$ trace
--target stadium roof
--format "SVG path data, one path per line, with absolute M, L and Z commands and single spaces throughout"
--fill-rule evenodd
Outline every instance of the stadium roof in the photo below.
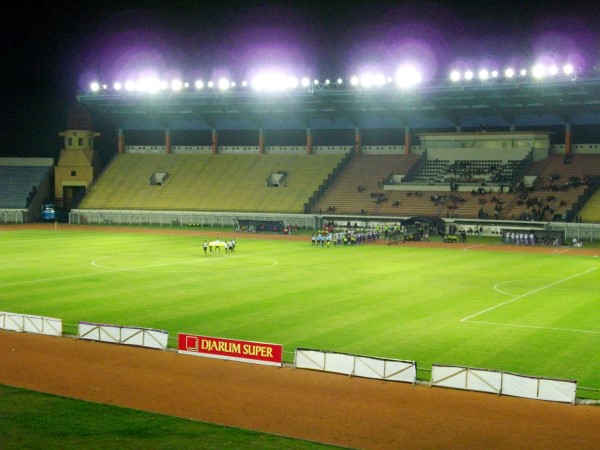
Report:
M 486 127 L 493 129 L 574 125 L 589 125 L 600 124 L 600 77 L 546 81 L 533 80 L 508 82 L 456 83 L 445 82 L 438 85 L 422 86 L 412 89 L 400 89 L 388 86 L 371 89 L 332 85 L 311 85 L 309 89 L 269 93 L 238 89 L 222 91 L 217 89 L 197 91 L 192 89 L 177 92 L 163 91 L 153 94 L 130 92 L 104 91 L 78 94 L 78 100 L 92 110 L 109 118 L 116 127 L 126 130 L 198 130 L 221 129 L 227 130 L 274 129 L 367 129 L 408 127 L 412 129 L 449 129 Z

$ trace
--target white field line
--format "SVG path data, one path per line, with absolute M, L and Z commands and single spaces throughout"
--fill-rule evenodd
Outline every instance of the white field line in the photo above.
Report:
M 572 250 L 572 248 L 569 248 L 559 251 L 554 252 L 557 254 L 562 254 Z
M 135 269 L 127 268 L 109 268 L 98 264 L 98 262 L 104 259 L 111 258 L 110 256 L 106 258 L 102 258 L 91 262 L 92 266 L 103 269 L 100 273 L 100 271 L 54 277 L 36 279 L 17 282 L 2 284 L 0 284 L 0 287 L 5 287 L 19 285 L 32 284 L 53 281 L 77 278 L 101 274 L 120 272 L 139 270 L 144 270 L 150 268 L 158 267 L 177 263 L 161 264 L 143 266 Z
M 504 294 L 510 297 L 514 297 L 517 295 L 501 290 L 500 287 L 505 284 L 510 284 L 514 282 L 512 281 L 506 281 L 504 282 L 500 282 L 493 286 L 494 290 L 502 294 Z M 522 280 L 515 280 L 518 281 L 524 281 Z M 530 280 L 523 280 L 526 281 L 532 281 Z
M 478 324 L 491 325 L 512 327 L 523 328 L 528 328 L 548 330 L 574 332 L 579 333 L 600 334 L 600 331 L 585 330 L 579 329 L 560 328 L 556 327 L 551 327 L 528 325 L 521 325 L 517 324 L 489 322 L 481 321 L 475 321 L 469 320 L 469 323 L 474 323 Z
M 99 262 L 107 259 L 113 259 L 116 257 L 105 257 L 92 261 L 91 264 L 96 267 L 109 270 L 110 271 L 141 271 L 158 267 L 164 267 L 172 265 L 181 264 L 186 264 L 198 261 L 196 260 L 178 261 L 156 264 L 131 268 L 116 268 L 104 266 Z
M 476 244 L 478 245 L 474 245 L 467 247 L 465 247 L 464 250 L 468 250 L 484 246 L 484 244 Z
M 77 278 L 107 273 L 123 271 L 128 269 L 114 269 L 110 270 L 106 270 L 86 273 L 63 276 L 44 278 L 23 281 L 10 283 L 0 284 L 0 287 L 6 287 L 20 285 L 41 283 L 44 282 L 61 280 Z
M 182 264 L 187 264 L 196 262 L 209 263 L 203 259 L 197 260 L 198 259 L 183 261 L 179 261 L 142 266 L 131 268 L 112 268 L 101 265 L 99 262 L 106 259 L 115 258 L 113 257 L 106 257 L 91 261 L 91 265 L 103 270 L 99 271 L 62 276 L 36 279 L 10 283 L 0 284 L 0 288 L 19 285 L 33 284 L 45 282 L 78 278 L 102 274 L 121 272 L 131 272 L 140 271 L 173 265 Z M 271 262 L 271 265 L 266 267 L 272 267 L 277 265 L 277 261 L 266 258 L 258 258 L 254 257 L 250 259 L 261 259 Z
M 485 313 L 496 309 L 507 304 L 514 302 L 523 298 L 530 295 L 551 287 L 567 281 L 572 279 L 589 273 L 598 269 L 598 266 L 593 268 L 573 275 L 559 280 L 528 292 L 524 294 L 515 297 L 511 299 L 468 316 L 460 320 L 462 322 L 468 321 L 473 318 Z

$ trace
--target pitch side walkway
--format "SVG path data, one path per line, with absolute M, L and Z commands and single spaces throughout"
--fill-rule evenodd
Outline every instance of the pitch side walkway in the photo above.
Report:
M 600 407 L 568 405 L 461 391 L 363 379 L 289 368 L 278 368 L 180 355 L 176 353 L 84 341 L 11 332 L 0 330 L 0 383 L 63 396 L 110 404 L 303 439 L 365 449 L 481 448 L 494 449 L 600 449 Z

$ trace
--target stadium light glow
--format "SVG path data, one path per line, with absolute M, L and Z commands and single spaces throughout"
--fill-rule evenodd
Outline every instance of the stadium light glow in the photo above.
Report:
M 421 83 L 425 80 L 418 64 L 407 61 L 398 66 L 393 77 L 380 73 L 376 68 L 363 71 L 344 80 L 342 78 L 322 79 L 305 77 L 300 79 L 279 70 L 267 70 L 255 76 L 252 80 L 237 82 L 231 81 L 225 76 L 209 82 L 199 79 L 188 81 L 181 79 L 176 75 L 172 78 L 168 75 L 163 79 L 157 74 L 151 72 L 137 76 L 132 75 L 129 80 L 116 81 L 110 85 L 102 84 L 100 79 L 89 83 L 88 92 L 96 93 L 102 91 L 124 91 L 151 94 L 164 90 L 181 91 L 189 88 L 198 90 L 215 88 L 222 91 L 250 87 L 262 92 L 280 92 L 301 86 L 311 92 L 326 89 L 331 89 L 332 85 L 337 89 L 344 88 L 343 84 L 348 83 L 349 86 L 369 89 L 389 86 L 393 84 L 402 89 L 411 87 Z M 557 64 L 547 57 L 546 60 L 539 59 L 529 67 L 517 69 L 512 65 L 500 70 L 488 68 L 488 65 L 496 66 L 495 62 L 489 60 L 479 65 L 478 70 L 462 69 L 464 70 L 452 69 L 449 73 L 449 80 L 454 83 L 478 81 L 484 83 L 488 80 L 510 80 L 514 78 L 524 79 L 529 77 L 535 80 L 549 79 L 575 79 L 575 69 L 571 63 Z
M 175 92 L 179 91 L 183 88 L 183 84 L 181 80 L 177 79 L 173 79 L 170 84 L 171 90 L 175 91 Z
M 366 88 L 370 88 L 374 83 L 373 76 L 370 74 L 365 74 L 361 77 L 360 82 L 361 86 Z
M 223 91 L 227 90 L 230 86 L 230 85 L 229 81 L 225 78 L 220 78 L 218 81 L 218 86 L 219 90 Z
M 287 78 L 287 87 L 293 89 L 297 88 L 299 83 L 298 79 L 296 77 L 292 76 Z
M 422 75 L 416 67 L 412 65 L 405 65 L 398 68 L 396 75 L 396 83 L 398 87 L 403 88 L 407 88 L 412 87 L 421 83 L 422 79 Z
M 256 75 L 252 80 L 251 83 L 252 88 L 258 91 L 275 92 L 283 91 L 289 89 L 293 89 L 297 88 L 300 82 L 295 76 L 288 76 L 282 73 L 270 71 L 264 73 Z M 309 79 L 306 78 L 302 80 L 302 86 L 306 87 L 311 84 Z
M 253 89 L 259 91 L 263 90 L 266 83 L 264 77 L 260 76 L 255 76 L 251 81 L 251 85 Z
M 140 78 L 135 83 L 135 90 L 139 92 L 154 93 L 160 90 L 160 83 L 158 79 L 152 78 Z
M 547 74 L 547 70 L 545 66 L 541 64 L 537 64 L 533 66 L 532 71 L 532 76 L 537 79 L 541 79 L 545 77 Z

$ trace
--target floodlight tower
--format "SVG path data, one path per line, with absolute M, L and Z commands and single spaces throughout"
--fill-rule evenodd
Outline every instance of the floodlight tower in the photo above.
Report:
M 64 138 L 64 147 L 61 151 L 58 162 L 55 168 L 55 203 L 70 208 L 79 195 L 86 190 L 100 170 L 100 160 L 94 149 L 94 138 L 99 137 L 100 133 L 92 131 L 91 115 L 85 106 L 78 104 L 69 112 L 67 123 L 67 130 L 58 134 Z

